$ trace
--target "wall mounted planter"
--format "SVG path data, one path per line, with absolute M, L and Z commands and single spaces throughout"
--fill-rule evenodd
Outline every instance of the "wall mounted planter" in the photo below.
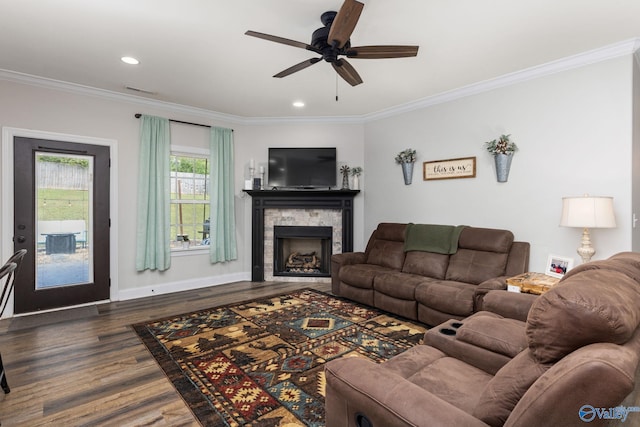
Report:
M 510 170 L 512 160 L 513 156 L 513 152 L 509 154 L 495 154 L 494 157 L 496 170 L 497 180 L 499 182 L 507 182 Z
M 405 185 L 410 185 L 412 182 L 414 163 L 412 162 L 405 162 L 401 163 L 403 174 Z

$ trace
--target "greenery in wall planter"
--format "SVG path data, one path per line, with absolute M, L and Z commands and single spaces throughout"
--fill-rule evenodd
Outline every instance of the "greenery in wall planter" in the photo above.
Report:
M 416 161 L 416 150 L 408 148 L 396 154 L 395 161 L 402 166 L 403 174 L 405 185 L 410 185 L 412 181 L 413 169 L 414 164 Z
M 512 141 L 510 139 L 511 134 L 503 134 L 497 139 L 485 142 L 485 146 L 488 152 L 494 156 L 497 178 L 497 182 L 507 182 L 513 155 L 518 149 L 517 145 Z

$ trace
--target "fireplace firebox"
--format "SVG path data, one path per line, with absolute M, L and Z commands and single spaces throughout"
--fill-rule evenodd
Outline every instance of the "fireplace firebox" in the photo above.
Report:
M 330 277 L 330 260 L 332 252 L 332 240 L 333 228 L 325 226 L 274 226 L 274 263 L 273 276 L 316 277 Z

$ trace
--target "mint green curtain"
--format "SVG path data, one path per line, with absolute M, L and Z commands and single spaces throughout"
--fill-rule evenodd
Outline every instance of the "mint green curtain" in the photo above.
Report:
M 231 129 L 212 127 L 210 135 L 211 181 L 211 205 L 210 210 L 211 214 L 210 227 L 210 261 L 214 263 L 228 261 L 237 259 L 234 192 L 234 152 L 233 133 Z
M 168 269 L 171 263 L 170 246 L 170 129 L 169 120 L 158 117 L 141 115 L 139 172 L 138 170 L 138 194 L 136 267 L 137 271 L 142 271 L 147 269 L 164 271 Z

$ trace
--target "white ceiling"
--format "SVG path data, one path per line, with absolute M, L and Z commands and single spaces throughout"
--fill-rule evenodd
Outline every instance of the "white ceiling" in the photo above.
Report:
M 243 32 L 253 30 L 308 43 L 312 32 L 322 26 L 319 15 L 328 10 L 339 10 L 341 0 L 0 0 L 0 69 L 175 103 L 240 117 L 327 117 L 362 116 L 396 108 L 414 101 L 640 36 L 640 0 L 361 0 L 366 5 L 351 39 L 352 46 L 379 44 L 407 44 L 421 46 L 416 58 L 364 60 L 349 59 L 365 82 L 353 88 L 337 77 L 333 68 L 323 61 L 283 79 L 276 79 L 271 76 L 316 54 L 308 51 L 247 36 Z M 118 59 L 126 54 L 140 59 L 139 66 L 126 65 Z M 126 86 L 151 91 L 154 95 L 144 95 L 128 90 Z M 306 108 L 296 109 L 291 105 L 294 100 L 304 100 Z

